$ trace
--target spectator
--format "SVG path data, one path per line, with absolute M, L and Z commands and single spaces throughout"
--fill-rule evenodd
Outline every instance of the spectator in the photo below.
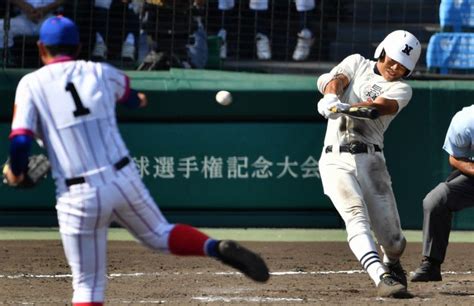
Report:
M 315 0 L 295 0 L 296 8 L 298 12 L 300 22 L 299 27 L 297 43 L 292 56 L 293 60 L 298 61 L 303 61 L 307 59 L 310 53 L 314 40 L 314 35 L 307 25 L 307 13 L 315 8 Z M 270 39 L 261 21 L 269 19 L 266 15 L 268 14 L 268 0 L 250 0 L 250 9 L 255 10 L 256 26 L 256 30 L 257 32 L 255 36 L 257 53 L 257 58 L 261 60 L 270 60 L 272 57 L 272 53 Z M 225 22 L 225 11 L 233 9 L 235 5 L 235 0 L 219 0 L 218 7 L 222 12 L 222 23 L 218 35 L 223 41 L 220 55 L 224 60 L 227 56 L 227 49 L 226 40 L 227 34 Z
M 180 1 L 157 1 L 160 3 L 146 3 L 142 19 L 144 32 L 146 33 L 150 52 L 144 59 L 144 65 L 140 65 L 139 70 L 149 70 L 164 65 L 169 67 L 202 68 L 206 67 L 208 56 L 207 35 L 202 22 L 202 17 L 206 0 L 194 0 L 191 7 L 189 7 L 190 1 L 186 0 Z
M 109 45 L 113 44 L 121 43 L 121 52 L 120 57 L 125 60 L 131 61 L 135 61 L 136 57 L 137 44 L 137 40 L 139 33 L 139 16 L 137 10 L 137 6 L 129 0 L 95 0 L 94 11 L 94 19 L 93 26 L 95 33 L 95 44 L 92 53 L 92 58 L 98 60 L 106 60 L 109 54 L 109 50 L 113 50 L 117 48 L 109 48 Z
M 8 40 L 7 48 L 12 48 L 14 44 L 14 38 L 21 35 L 33 36 L 38 34 L 43 21 L 52 16 L 63 4 L 64 0 L 8 0 L 13 4 L 15 9 L 19 9 L 20 13 L 16 16 L 11 18 L 7 34 L 4 30 L 5 20 L 0 18 L 0 54 L 4 54 L 4 49 L 5 35 L 7 36 Z M 9 64 L 12 64 L 10 56 Z M 3 55 L 1 61 L 4 61 Z

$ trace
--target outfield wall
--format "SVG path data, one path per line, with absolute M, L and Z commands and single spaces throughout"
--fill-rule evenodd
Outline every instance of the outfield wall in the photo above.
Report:
M 189 70 L 172 70 L 164 72 L 129 72 L 133 87 L 149 94 L 149 108 L 140 110 L 130 110 L 119 107 L 120 128 L 144 179 L 152 194 L 170 220 L 190 223 L 199 226 L 336 227 L 341 227 L 342 223 L 327 197 L 323 195 L 317 165 L 322 146 L 326 121 L 317 114 L 316 103 L 320 96 L 315 89 L 316 77 Z M 447 127 L 453 114 L 463 106 L 469 104 L 474 88 L 470 81 L 411 81 L 414 91 L 414 97 L 409 105 L 392 124 L 386 134 L 385 153 L 399 207 L 403 228 L 421 229 L 422 219 L 422 198 L 450 172 L 446 154 L 441 149 Z M 25 191 L 14 190 L 5 186 L 0 187 L 0 225 L 55 225 L 53 182 L 49 179 L 36 189 Z M 9 124 L 16 82 L 26 71 L 11 70 L 1 75 L 0 91 L 4 100 L 0 107 L 0 146 L 7 155 Z M 474 209 L 455 214 L 454 229 L 474 229 Z M 234 103 L 225 108 L 214 101 L 215 92 L 224 89 L 233 92 Z

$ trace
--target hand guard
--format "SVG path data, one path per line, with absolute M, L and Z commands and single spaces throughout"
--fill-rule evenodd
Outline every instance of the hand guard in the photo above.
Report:
M 13 185 L 8 182 L 4 173 L 3 178 L 3 182 L 13 187 L 20 188 L 31 188 L 36 186 L 41 180 L 45 178 L 50 169 L 50 163 L 46 156 L 42 154 L 37 155 L 33 155 L 29 157 L 28 166 L 27 172 L 26 172 L 23 180 L 19 184 Z M 7 160 L 3 168 L 9 167 L 9 160 Z

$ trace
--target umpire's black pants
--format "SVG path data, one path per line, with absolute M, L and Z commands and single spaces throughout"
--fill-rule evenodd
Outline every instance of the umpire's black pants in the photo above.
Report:
M 437 185 L 433 190 L 428 193 L 423 201 L 424 216 L 423 229 L 423 256 L 427 256 L 436 259 L 441 263 L 444 261 L 449 240 L 453 212 L 459 211 L 468 207 L 474 207 L 474 178 L 466 176 L 458 170 L 454 170 L 445 181 Z

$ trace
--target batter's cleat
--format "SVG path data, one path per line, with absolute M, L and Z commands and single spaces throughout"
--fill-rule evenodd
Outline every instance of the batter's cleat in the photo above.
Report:
M 380 278 L 380 282 L 377 287 L 378 289 L 378 297 L 404 298 L 413 297 L 408 293 L 407 289 L 396 276 L 388 272 L 383 274 Z
M 401 265 L 400 261 L 395 262 L 397 263 L 386 263 L 386 265 L 389 270 L 389 272 L 395 275 L 406 288 L 408 284 L 406 272 Z
M 424 257 L 421 264 L 419 268 L 416 269 L 412 276 L 411 281 L 414 282 L 424 282 L 437 281 L 441 281 L 442 279 L 440 268 L 440 264 L 435 262 L 429 258 L 428 257 Z
M 265 282 L 270 278 L 268 267 L 262 258 L 255 253 L 245 248 L 236 242 L 231 240 L 223 240 L 219 242 L 218 249 L 218 254 L 217 258 L 224 263 L 238 270 L 253 280 L 259 282 Z

